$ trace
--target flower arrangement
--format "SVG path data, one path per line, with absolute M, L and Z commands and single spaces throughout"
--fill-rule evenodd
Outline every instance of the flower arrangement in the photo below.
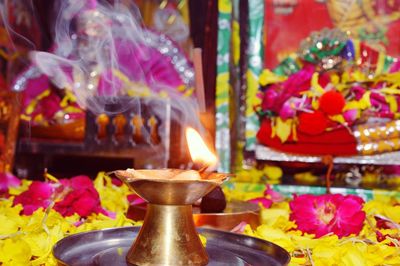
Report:
M 345 33 L 337 29 L 326 29 L 313 33 L 302 42 L 297 53 L 282 61 L 280 65 L 272 71 L 267 69 L 263 71 L 260 77 L 262 104 L 257 108 L 262 120 L 261 128 L 257 136 L 260 142 L 266 145 L 286 151 L 298 153 L 315 154 L 347 155 L 380 153 L 400 149 L 399 133 L 392 134 L 390 122 L 400 118 L 400 62 L 395 58 L 388 56 L 380 49 L 351 38 Z M 310 144 L 299 148 L 291 146 L 292 144 Z M 333 147 L 324 144 L 332 144 L 329 140 L 333 140 Z M 364 125 L 363 130 L 358 129 L 360 125 Z
M 0 222 L 2 226 L 0 230 L 0 265 L 58 265 L 51 254 L 53 245 L 59 240 L 68 235 L 93 230 L 124 226 L 130 226 L 140 224 L 129 219 L 124 216 L 129 205 L 128 196 L 132 201 L 136 199 L 125 185 L 108 177 L 103 173 L 99 173 L 94 182 L 86 176 L 79 176 L 68 179 L 58 180 L 47 173 L 45 182 L 36 181 L 20 180 L 10 174 L 0 174 L 0 181 L 1 196 L 0 205 Z
M 400 211 L 400 201 L 391 197 L 381 196 L 367 202 L 355 195 L 328 194 L 322 195 L 296 195 L 291 199 L 285 199 L 268 186 L 263 193 L 256 193 L 242 192 L 226 189 L 226 194 L 232 199 L 248 200 L 260 203 L 262 224 L 254 230 L 248 225 L 241 225 L 239 231 L 246 234 L 273 242 L 285 248 L 292 256 L 291 265 L 398 265 L 400 261 Z
M 400 200 L 389 197 L 380 197 L 366 202 L 356 195 L 298 195 L 289 200 L 268 186 L 264 192 L 242 192 L 225 188 L 225 193 L 228 200 L 238 199 L 261 203 L 261 215 L 262 225 L 252 230 L 249 225 L 242 224 L 235 228 L 235 232 L 243 233 L 275 243 L 289 251 L 292 257 L 291 265 L 400 265 Z M 128 197 L 133 204 L 140 202 L 139 198 L 131 193 L 124 184 L 107 176 L 100 172 L 94 181 L 82 176 L 58 180 L 47 173 L 45 182 L 20 180 L 9 174 L 0 175 L 1 198 L 0 205 L 0 264 L 5 265 L 57 265 L 51 253 L 53 245 L 59 240 L 68 235 L 85 231 L 124 226 L 139 225 L 140 223 L 127 219 L 125 215 L 129 204 Z

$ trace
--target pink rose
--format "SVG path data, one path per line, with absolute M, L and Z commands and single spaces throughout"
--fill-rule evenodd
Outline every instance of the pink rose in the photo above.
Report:
M 363 226 L 363 223 L 365 219 L 365 213 L 362 209 L 364 201 L 360 197 L 352 195 L 344 196 L 340 194 L 332 194 L 316 196 L 306 194 L 308 195 L 294 196 L 293 200 L 289 203 L 291 211 L 290 219 L 296 223 L 298 229 L 305 233 L 314 234 L 318 238 L 332 232 L 340 237 L 348 236 L 352 234 L 359 234 Z

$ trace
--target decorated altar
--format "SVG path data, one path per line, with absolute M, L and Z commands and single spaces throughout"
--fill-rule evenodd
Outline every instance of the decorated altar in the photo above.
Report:
M 12 0 L 9 6 L 1 4 L 4 36 L 0 41 L 0 265 L 338 265 L 400 265 L 400 30 L 400 1 L 240 0 L 188 0 L 54 1 L 48 6 L 38 3 L 27 5 L 18 0 Z

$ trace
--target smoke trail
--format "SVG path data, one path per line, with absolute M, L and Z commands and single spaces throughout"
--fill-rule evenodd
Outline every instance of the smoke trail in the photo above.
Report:
M 179 85 L 193 86 L 193 71 L 189 62 L 183 55 L 177 56 L 179 49 L 169 40 L 165 37 L 143 29 L 138 11 L 132 11 L 120 4 L 114 6 L 108 5 L 102 5 L 93 1 L 62 1 L 55 25 L 55 46 L 53 53 L 37 52 L 32 52 L 32 59 L 43 72 L 59 87 L 72 89 L 77 96 L 80 105 L 96 113 L 104 112 L 106 102 L 122 95 L 145 96 L 155 97 L 161 92 L 166 92 L 170 97 L 182 100 L 182 96 L 175 91 Z M 196 104 L 193 100 L 187 99 L 192 106 Z M 191 105 L 188 109 L 194 109 Z
M 58 10 L 55 26 L 54 49 L 50 52 L 32 52 L 31 57 L 33 61 L 51 80 L 58 87 L 72 90 L 77 98 L 79 105 L 96 114 L 111 112 L 122 112 L 128 109 L 141 110 L 139 97 L 157 98 L 162 94 L 167 95 L 172 106 L 171 118 L 183 128 L 189 126 L 200 129 L 201 133 L 205 134 L 198 117 L 198 108 L 196 100 L 191 97 L 183 97 L 182 93 L 176 89 L 180 86 L 192 87 L 194 83 L 194 71 L 190 62 L 173 42 L 164 35 L 160 35 L 144 28 L 137 6 L 128 8 L 117 1 L 116 5 L 102 4 L 92 1 L 69 0 L 58 2 Z M 120 97 L 127 95 L 131 96 L 128 101 L 112 110 L 106 108 L 111 103 L 118 103 Z M 161 108 L 154 111 L 162 117 L 165 110 Z

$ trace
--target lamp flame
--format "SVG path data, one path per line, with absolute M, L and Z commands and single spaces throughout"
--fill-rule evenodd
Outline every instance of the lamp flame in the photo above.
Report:
M 190 154 L 193 161 L 193 162 L 202 164 L 204 166 L 214 166 L 217 162 L 217 158 L 214 153 L 212 153 L 198 132 L 194 129 L 190 127 L 189 126 L 186 130 L 186 138 L 189 149 Z

